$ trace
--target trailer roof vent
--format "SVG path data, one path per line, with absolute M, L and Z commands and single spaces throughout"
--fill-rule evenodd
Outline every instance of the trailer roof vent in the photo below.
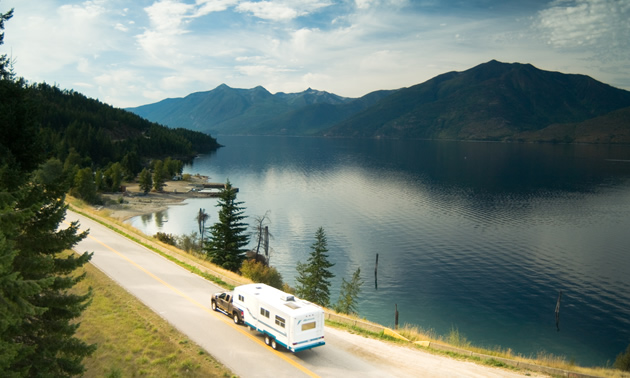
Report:
M 288 295 L 283 299 L 286 301 L 295 301 L 295 299 L 293 295 Z
M 296 302 L 287 302 L 289 303 L 285 303 L 285 307 L 286 306 L 292 309 L 298 309 L 302 307 Z

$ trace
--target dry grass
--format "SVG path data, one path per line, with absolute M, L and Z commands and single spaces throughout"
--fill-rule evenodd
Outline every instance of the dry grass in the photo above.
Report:
M 439 342 L 481 354 L 509 359 L 570 371 L 576 372 L 589 375 L 612 378 L 630 378 L 630 373 L 621 371 L 610 367 L 584 367 L 578 366 L 572 361 L 567 360 L 565 356 L 557 356 L 549 353 L 541 352 L 534 356 L 523 356 L 515 353 L 510 349 L 503 349 L 499 348 L 491 349 L 486 349 L 473 346 L 457 329 L 452 329 L 447 336 L 439 336 L 432 330 L 424 330 L 414 325 L 405 324 L 403 327 L 398 329 L 397 332 L 412 342 L 423 341 Z
M 232 373 L 201 348 L 170 325 L 163 319 L 89 263 L 84 267 L 88 276 L 75 288 L 80 292 L 84 292 L 92 286 L 94 294 L 92 303 L 84 312 L 79 321 L 81 325 L 76 336 L 89 343 L 96 343 L 98 348 L 94 355 L 84 360 L 87 371 L 84 377 L 134 377 L 138 376 L 157 377 L 230 377 Z

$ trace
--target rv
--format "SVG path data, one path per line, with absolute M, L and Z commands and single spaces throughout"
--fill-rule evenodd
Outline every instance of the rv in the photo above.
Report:
M 256 330 L 264 335 L 266 344 L 275 349 L 280 345 L 292 352 L 297 352 L 324 345 L 324 312 L 320 307 L 274 288 L 264 284 L 257 283 L 239 286 L 234 289 L 233 301 L 235 306 L 243 310 L 243 323 L 252 330 Z

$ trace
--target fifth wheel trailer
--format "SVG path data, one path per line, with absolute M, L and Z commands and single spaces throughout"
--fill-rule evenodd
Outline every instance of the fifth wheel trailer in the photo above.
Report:
M 264 284 L 256 283 L 234 287 L 233 304 L 243 310 L 243 323 L 251 329 L 263 333 L 265 337 L 265 343 L 275 349 L 280 345 L 293 352 L 297 352 L 324 345 L 324 311 L 319 306 Z

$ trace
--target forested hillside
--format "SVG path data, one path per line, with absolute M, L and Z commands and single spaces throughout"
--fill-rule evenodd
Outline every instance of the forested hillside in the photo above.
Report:
M 199 153 L 214 150 L 219 146 L 215 139 L 206 134 L 185 129 L 172 129 L 146 120 L 130 112 L 110 106 L 71 90 L 62 90 L 44 83 L 24 87 L 27 103 L 33 108 L 34 121 L 38 123 L 45 143 L 44 147 L 48 157 L 55 157 L 64 160 L 72 149 L 98 167 L 104 167 L 110 163 L 122 161 L 125 156 L 133 156 L 137 164 L 152 158 L 164 158 L 168 156 L 185 159 L 190 158 Z

